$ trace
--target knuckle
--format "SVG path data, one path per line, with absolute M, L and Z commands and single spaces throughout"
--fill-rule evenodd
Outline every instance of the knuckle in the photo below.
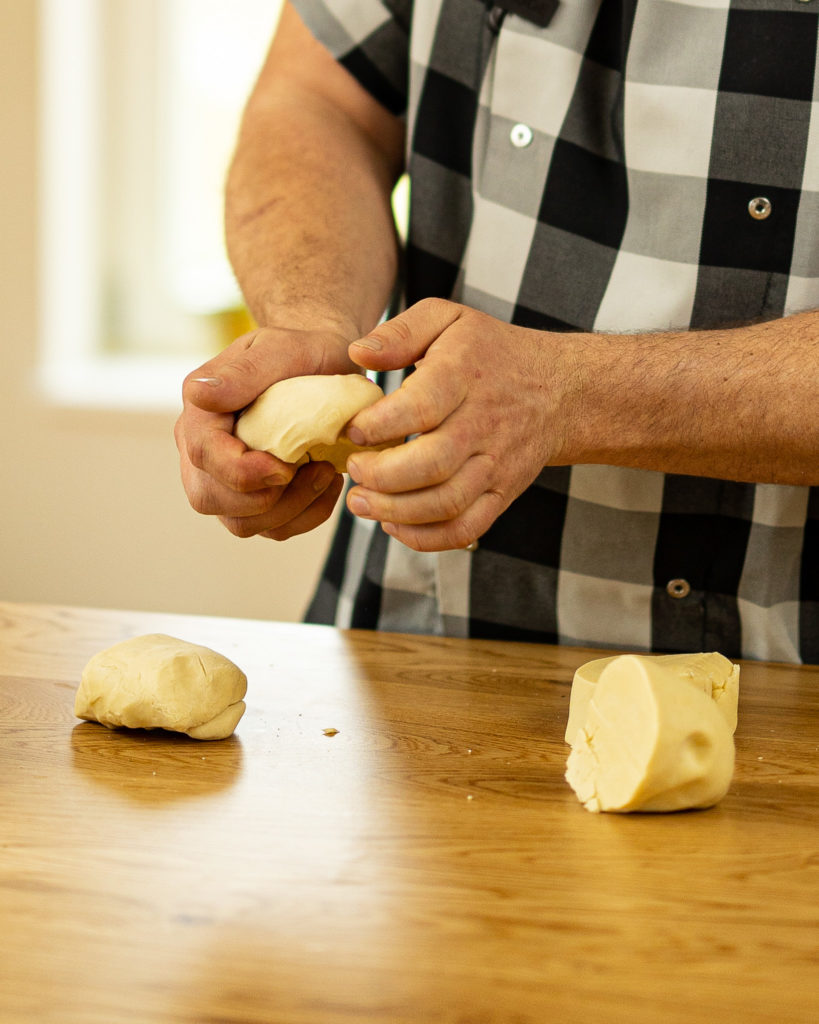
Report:
M 237 337 L 221 354 L 232 364 L 242 359 L 245 354 L 260 346 L 272 332 L 267 328 L 256 328 Z
M 258 459 L 254 453 L 238 455 L 232 454 L 228 457 L 221 457 L 218 464 L 214 463 L 214 474 L 223 485 L 233 492 L 245 495 L 266 490 L 264 482 L 264 474 L 269 471 L 265 463 Z
M 438 504 L 438 512 L 441 520 L 455 520 L 468 506 L 468 499 L 461 486 L 451 482 L 440 489 Z
M 218 520 L 227 528 L 230 533 L 239 538 L 244 539 L 254 536 L 258 531 L 252 522 L 244 517 L 226 516 L 220 516 Z
M 408 388 L 405 397 L 411 421 L 418 426 L 418 432 L 426 431 L 438 425 L 440 418 L 438 411 L 438 404 L 434 392 L 430 389 Z
M 282 542 L 295 535 L 298 531 L 292 530 L 285 528 L 275 528 L 260 532 L 257 536 L 277 542 Z
M 443 298 L 434 296 L 430 296 L 419 300 L 415 307 L 428 318 L 437 320 L 443 318 L 449 314 L 453 307 L 457 308 L 457 304 Z
M 370 490 L 387 493 L 392 489 L 391 482 L 391 449 L 381 452 L 361 452 L 355 454 L 355 466 L 356 474 L 354 478 L 354 483 L 359 484 Z
M 393 319 L 386 321 L 374 332 L 381 336 L 388 343 L 396 343 L 400 345 L 407 344 L 412 338 L 412 332 L 410 327 L 406 320 L 400 315 Z
M 451 487 L 455 487 L 450 478 L 463 460 L 459 457 L 460 447 L 451 437 L 443 436 L 438 438 L 427 454 L 427 459 L 425 468 L 430 480 L 436 483 L 448 481 Z
M 211 503 L 205 491 L 201 489 L 197 489 L 192 492 L 188 493 L 188 497 L 189 503 L 193 510 L 198 513 L 204 515 L 211 514 L 212 510 Z
M 362 464 L 361 469 L 362 482 L 370 490 L 384 493 L 389 491 L 391 484 L 387 466 L 385 469 L 384 461 L 377 456 L 366 460 L 361 460 Z
M 487 503 L 493 518 L 500 514 L 512 501 L 512 495 L 497 487 L 490 487 L 486 492 Z
M 270 340 L 267 336 L 270 332 L 259 328 L 236 339 L 222 354 L 223 364 L 219 366 L 220 374 L 227 371 L 232 375 L 241 377 L 247 376 L 255 379 L 258 373 Z
M 482 531 L 469 518 L 467 518 L 452 521 L 448 535 L 451 547 L 460 549 L 465 548 L 470 544 L 475 541 Z
M 238 354 L 231 360 L 230 367 L 231 371 L 234 376 L 241 378 L 245 377 L 251 379 L 255 379 L 259 372 L 260 367 L 251 350 L 246 351 Z
M 188 460 L 194 467 L 200 470 L 204 470 L 207 458 L 207 448 L 201 437 L 188 437 L 186 440 L 186 447 Z
M 394 538 L 404 545 L 416 551 L 422 551 L 431 550 L 425 542 L 424 534 L 419 531 L 404 526 L 393 533 Z
M 252 492 L 257 489 L 242 466 L 234 464 L 226 468 L 223 480 L 224 484 L 231 490 L 240 494 L 247 494 Z
M 240 535 L 238 531 L 238 525 L 240 521 L 235 517 L 224 515 L 219 515 L 218 518 L 219 522 L 232 534 L 236 536 Z

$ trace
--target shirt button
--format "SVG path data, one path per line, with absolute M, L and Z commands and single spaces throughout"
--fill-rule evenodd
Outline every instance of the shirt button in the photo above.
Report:
M 764 220 L 770 215 L 772 208 L 772 204 L 768 198 L 759 196 L 751 199 L 748 205 L 748 209 L 751 216 L 755 219 L 760 220 Z
M 525 148 L 532 142 L 533 136 L 532 130 L 527 124 L 519 123 L 513 126 L 510 133 L 510 138 L 513 145 L 517 148 Z
M 500 5 L 493 5 L 489 11 L 487 16 L 488 26 L 493 33 L 497 33 L 500 29 L 501 25 L 506 13 Z
M 679 599 L 685 598 L 690 594 L 691 588 L 690 584 L 687 580 L 680 578 L 676 578 L 669 581 L 666 586 L 666 591 L 672 598 Z

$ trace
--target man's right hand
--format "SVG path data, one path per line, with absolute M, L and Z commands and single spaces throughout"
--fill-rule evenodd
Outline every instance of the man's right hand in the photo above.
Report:
M 321 373 L 347 373 L 359 370 L 348 358 L 347 347 L 352 338 L 334 330 L 292 330 L 262 327 L 237 339 L 224 351 L 189 374 L 183 383 L 183 410 L 175 426 L 175 437 L 180 456 L 182 481 L 191 506 L 200 513 L 217 516 L 230 532 L 240 537 L 261 536 L 280 541 L 313 529 L 329 518 L 341 492 L 344 479 L 327 463 L 309 463 L 298 470 L 265 452 L 249 450 L 233 433 L 236 414 L 272 384 L 287 377 Z

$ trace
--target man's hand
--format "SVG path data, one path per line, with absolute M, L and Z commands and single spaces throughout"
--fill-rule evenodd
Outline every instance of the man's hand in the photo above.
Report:
M 176 430 L 185 488 L 193 508 L 217 517 L 238 536 L 262 535 L 280 540 L 310 530 L 328 518 L 341 491 L 342 479 L 328 464 L 308 464 L 297 471 L 265 453 L 248 451 L 232 434 L 236 413 L 277 380 L 305 374 L 355 372 L 346 347 L 378 322 L 394 288 L 398 265 L 398 248 L 391 204 L 392 189 L 404 168 L 405 120 L 387 109 L 313 36 L 291 4 L 284 2 L 276 33 L 244 111 L 225 190 L 225 234 L 230 261 L 252 314 L 260 324 L 299 328 L 266 327 L 237 341 L 222 354 L 189 375 L 184 386 L 184 409 Z
M 357 485 L 348 495 L 347 505 L 356 516 L 380 521 L 386 533 L 421 551 L 464 548 L 483 534 L 502 511 L 530 485 L 545 464 L 556 461 L 563 446 L 565 425 L 560 400 L 572 375 L 567 368 L 567 350 L 560 335 L 553 335 L 554 347 L 544 346 L 544 333 L 509 325 L 489 316 L 444 300 L 424 300 L 350 345 L 350 358 L 367 369 L 397 369 L 415 363 L 416 368 L 398 391 L 358 414 L 348 431 L 356 442 L 371 444 L 402 436 L 419 435 L 403 446 L 377 453 L 356 453 L 347 468 Z
M 182 481 L 191 506 L 200 513 L 217 516 L 229 531 L 240 537 L 260 535 L 279 541 L 315 528 L 329 517 L 342 490 L 343 478 L 327 463 L 309 463 L 298 470 L 265 452 L 250 450 L 233 434 L 235 415 L 270 385 L 286 377 L 319 373 L 346 373 L 356 371 L 345 352 L 350 336 L 332 330 L 315 331 L 262 328 L 239 338 L 223 352 L 188 375 L 183 385 L 183 411 L 176 424 L 175 436 L 180 455 Z

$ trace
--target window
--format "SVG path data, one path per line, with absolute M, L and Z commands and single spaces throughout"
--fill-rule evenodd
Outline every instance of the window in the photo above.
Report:
M 52 401 L 108 407 L 166 408 L 177 405 L 182 376 L 250 326 L 228 264 L 222 240 L 222 188 L 242 107 L 262 62 L 279 13 L 279 0 L 41 0 L 41 383 Z

